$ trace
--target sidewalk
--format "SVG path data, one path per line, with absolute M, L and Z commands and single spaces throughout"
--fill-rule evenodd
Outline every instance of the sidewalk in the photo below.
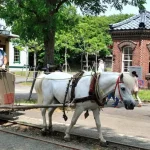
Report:
M 18 83 L 31 81 L 32 82 L 33 81 L 33 77 L 28 77 L 28 78 L 24 76 L 16 76 L 15 79 L 15 83 Z

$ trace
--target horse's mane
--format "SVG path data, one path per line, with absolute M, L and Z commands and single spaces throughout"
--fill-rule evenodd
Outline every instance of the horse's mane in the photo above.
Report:
M 135 83 L 135 79 L 128 73 L 123 73 L 123 80 L 126 86 L 131 90 L 133 90 Z
M 95 73 L 92 71 L 87 71 L 83 70 L 84 73 L 83 76 L 91 76 Z
M 128 73 L 123 73 L 123 81 L 126 86 L 131 90 L 133 90 L 135 83 L 135 79 Z M 94 72 L 92 71 L 84 71 L 84 76 L 90 76 L 94 74 Z M 121 75 L 121 73 L 115 72 L 104 72 L 102 73 L 107 73 L 111 75 L 112 74 L 116 74 Z

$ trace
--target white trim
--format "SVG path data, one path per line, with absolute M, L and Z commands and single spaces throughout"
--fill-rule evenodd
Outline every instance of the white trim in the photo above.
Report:
M 130 66 L 130 61 L 132 64 L 133 58 L 133 54 L 134 53 L 130 54 L 129 53 L 130 48 L 129 50 L 130 47 L 132 52 L 133 52 L 132 47 L 128 46 L 123 47 L 125 48 L 122 48 L 122 70 L 121 68 L 122 72 L 130 72 L 128 71 L 124 71 L 125 68 L 124 63 L 127 62 L 128 62 L 128 66 L 127 64 L 128 70 Z M 124 60 L 124 56 L 125 56 L 124 52 L 126 47 L 127 47 L 129 48 L 127 49 L 128 51 L 126 55 L 128 56 L 132 56 L 132 60 L 130 59 Z M 131 66 L 132 66 L 132 65 L 131 64 Z

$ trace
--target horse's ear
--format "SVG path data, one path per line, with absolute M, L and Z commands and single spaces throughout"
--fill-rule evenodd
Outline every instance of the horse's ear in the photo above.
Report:
M 120 76 L 120 81 L 123 82 L 123 72 Z

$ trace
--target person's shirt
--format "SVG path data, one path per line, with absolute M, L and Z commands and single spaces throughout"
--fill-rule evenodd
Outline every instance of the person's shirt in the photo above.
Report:
M 1 67 L 4 63 L 4 58 L 6 55 L 6 53 L 2 50 L 0 48 L 0 65 Z
M 99 63 L 98 71 L 100 72 L 104 72 L 104 63 L 102 62 Z
M 134 77 L 135 81 L 134 90 L 134 92 L 138 92 L 139 89 L 138 84 L 138 79 L 135 75 Z

